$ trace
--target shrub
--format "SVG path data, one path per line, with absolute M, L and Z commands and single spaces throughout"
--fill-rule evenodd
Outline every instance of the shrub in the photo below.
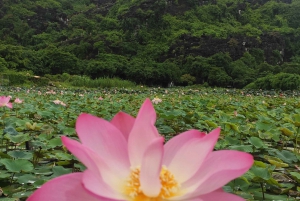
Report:
M 196 80 L 196 78 L 195 77 L 190 75 L 191 74 L 185 74 L 181 76 L 180 81 L 183 85 L 192 85 Z
M 71 77 L 71 81 L 70 82 L 72 86 L 81 87 L 97 88 L 99 87 L 103 88 L 110 87 L 131 87 L 135 86 L 135 83 L 126 80 L 122 80 L 118 78 L 98 78 L 94 80 L 93 80 L 86 76 L 81 76 L 75 75 Z
M 21 85 L 25 83 L 26 83 L 26 82 L 28 78 L 29 77 L 24 74 L 25 73 L 12 71 L 7 71 L 1 74 L 6 77 L 9 81 L 9 85 Z
M 300 85 L 300 76 L 296 74 L 282 73 L 278 73 L 280 74 L 273 75 L 269 75 L 265 77 L 260 78 L 246 86 L 245 89 L 266 89 L 268 90 L 273 89 L 288 90 L 292 90 L 299 89 Z
M 37 86 L 48 86 L 50 80 L 48 78 L 44 77 L 30 77 L 29 80 L 30 81 L 36 85 Z

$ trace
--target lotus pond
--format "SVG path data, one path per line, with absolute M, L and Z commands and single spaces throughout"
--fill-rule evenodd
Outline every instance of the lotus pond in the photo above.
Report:
M 300 92 L 294 91 L 285 92 L 267 91 L 246 91 L 231 89 L 211 89 L 201 88 L 197 89 L 181 88 L 147 88 L 143 87 L 131 89 L 119 88 L 92 90 L 77 89 L 23 88 L 2 88 L 0 90 L 0 96 L 12 96 L 13 110 L 5 107 L 0 108 L 0 200 L 6 201 L 25 200 L 33 191 L 52 178 L 72 172 L 82 171 L 86 168 L 63 147 L 60 137 L 64 135 L 76 139 L 75 124 L 77 118 L 80 113 L 89 113 L 105 119 L 110 120 L 117 112 L 123 111 L 135 117 L 140 106 L 146 98 L 161 100 L 154 104 L 157 114 L 157 120 L 156 125 L 159 131 L 167 140 L 180 133 L 193 128 L 203 131 L 208 132 L 219 126 L 222 128 L 221 135 L 215 149 L 225 149 L 238 150 L 250 153 L 255 157 L 255 162 L 252 168 L 240 178 L 236 179 L 225 186 L 224 190 L 237 194 L 248 200 L 300 200 Z M 22 99 L 22 103 L 13 102 L 17 98 Z M 197 157 L 197 153 L 193 153 L 190 157 Z

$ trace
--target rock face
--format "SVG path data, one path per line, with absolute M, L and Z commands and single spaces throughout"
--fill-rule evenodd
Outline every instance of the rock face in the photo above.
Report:
M 242 35 L 232 35 L 225 39 L 215 38 L 208 35 L 206 36 L 196 37 L 189 34 L 182 34 L 169 48 L 168 54 L 162 55 L 159 59 L 162 63 L 165 59 L 190 56 L 198 56 L 209 57 L 219 52 L 228 52 L 233 60 L 236 60 L 242 57 L 244 53 L 254 48 L 258 48 L 264 51 L 265 61 L 271 64 L 279 64 L 290 59 L 291 55 L 286 50 L 285 38 L 277 32 L 273 32 L 269 33 L 264 33 L 257 37 L 249 37 Z M 181 0 L 174 1 L 170 0 L 165 0 L 165 6 L 160 5 L 160 9 L 159 13 L 155 13 L 156 17 L 159 17 L 163 14 L 170 14 L 176 16 L 180 15 L 196 6 L 194 5 L 201 6 L 211 4 L 217 4 L 217 0 L 208 1 L 208 0 L 191 1 Z M 145 22 L 151 17 L 146 15 L 141 17 L 137 12 L 139 10 L 145 11 L 154 10 L 158 11 L 157 0 L 147 0 L 138 5 L 132 6 L 128 11 L 119 17 L 120 20 L 127 20 L 131 18 L 137 19 L 140 23 Z M 249 4 L 254 7 L 258 7 L 263 5 L 269 1 L 267 0 L 248 0 L 237 4 L 238 10 L 236 16 L 239 17 L 238 13 L 245 10 Z M 280 0 L 277 2 L 282 2 L 287 4 L 291 4 L 291 0 Z M 234 3 L 230 3 L 226 6 L 230 6 Z M 139 25 L 136 25 L 137 29 L 139 29 Z M 278 57 L 275 60 L 274 57 Z
M 100 14 L 104 16 L 106 16 L 112 6 L 115 4 L 116 0 L 91 0 L 91 2 L 95 4 L 97 7 L 97 9 L 95 10 L 91 10 L 93 11 L 89 13 L 91 14 Z
M 247 37 L 238 35 L 226 39 L 222 39 L 214 38 L 210 36 L 196 37 L 189 35 L 182 35 L 178 41 L 173 45 L 171 46 L 166 58 L 172 58 L 176 57 L 180 55 L 185 55 L 209 57 L 219 52 L 228 52 L 233 60 L 236 60 L 242 57 L 244 53 L 251 50 L 251 48 L 258 48 L 264 50 L 265 58 L 268 63 L 272 63 L 274 55 L 273 51 L 276 50 L 281 52 L 283 59 L 284 57 L 285 43 L 284 38 L 280 35 L 276 33 L 270 34 L 265 33 L 259 38 Z

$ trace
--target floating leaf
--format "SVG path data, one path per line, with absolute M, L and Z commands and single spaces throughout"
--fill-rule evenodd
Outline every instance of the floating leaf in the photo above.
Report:
M 267 166 L 267 164 L 261 161 L 259 161 L 255 160 L 254 163 L 254 165 L 259 167 L 266 168 Z
M 31 195 L 33 193 L 30 191 L 24 191 L 22 192 L 18 192 L 13 194 L 12 196 L 18 198 L 25 198 Z
M 38 178 L 34 175 L 30 174 L 25 174 L 23 175 L 18 177 L 17 180 L 20 184 L 23 184 L 28 183 L 33 184 L 36 180 L 40 179 Z
M 251 145 L 232 145 L 234 146 L 229 146 L 229 149 L 234 150 L 242 151 L 250 153 L 253 152 L 253 149 Z
M 74 156 L 68 153 L 60 152 L 56 153 L 55 154 L 56 158 L 60 160 L 72 160 L 70 159 L 74 158 Z
M 298 160 L 295 154 L 289 151 L 285 150 L 280 151 L 278 150 L 271 150 L 273 151 L 269 151 L 269 153 L 279 158 L 283 161 L 290 164 L 294 162 L 297 162 Z
M 269 184 L 271 185 L 280 186 L 282 186 L 278 183 L 279 182 L 274 179 L 274 178 L 271 178 L 265 182 Z
M 249 140 L 251 144 L 257 148 L 264 148 L 262 147 L 266 148 L 267 147 L 263 142 L 262 140 L 256 137 L 250 137 Z
M 163 126 L 159 126 L 158 131 L 159 129 L 159 133 L 164 134 L 168 134 L 175 133 L 175 132 L 171 127 L 166 125 L 161 125 Z
M 257 130 L 261 130 L 266 131 L 270 130 L 274 125 L 270 123 L 261 122 L 257 122 L 256 125 Z
M 39 115 L 43 118 L 49 119 L 55 116 L 54 115 L 52 112 L 48 111 L 39 111 L 37 112 L 38 114 Z
M 49 147 L 52 148 L 60 146 L 62 146 L 62 142 L 60 138 L 53 138 L 55 139 L 51 139 L 48 144 Z
M 33 186 L 37 187 L 35 188 L 40 188 L 43 184 L 47 182 L 47 180 L 45 179 L 40 179 L 33 183 Z
M 50 167 L 44 167 L 46 166 L 42 167 L 34 171 L 35 174 L 40 175 L 49 175 L 53 173 L 52 170 L 52 168 Z
M 32 153 L 24 151 L 20 151 L 14 150 L 13 151 L 9 151 L 8 154 L 9 155 L 14 158 L 17 159 L 32 159 L 33 155 Z
M 258 130 L 259 136 L 261 139 L 271 139 L 273 137 L 273 133 L 268 131 L 265 132 L 259 131 Z
M 267 161 L 268 160 L 269 163 L 276 166 L 276 168 L 288 167 L 290 166 L 286 163 L 282 163 L 284 162 L 278 158 L 270 156 L 265 155 L 264 157 Z
M 22 143 L 26 141 L 29 141 L 30 139 L 29 135 L 27 134 L 19 134 L 17 135 L 6 135 L 6 136 L 11 142 L 16 143 Z
M 7 178 L 11 176 L 11 173 L 7 173 L 7 171 L 1 170 L 0 171 L 0 179 L 2 179 Z
M 239 130 L 238 125 L 237 125 L 233 123 L 227 122 L 225 122 L 226 127 L 230 130 L 234 130 L 235 132 L 239 132 Z
M 66 174 L 73 172 L 71 171 L 73 170 L 69 168 L 65 168 L 61 166 L 54 166 L 52 170 L 53 170 L 53 175 L 50 177 L 54 177 L 52 178 L 56 177 Z
M 66 127 L 62 130 L 62 131 L 64 135 L 71 135 L 76 133 L 74 128 Z
M 300 127 L 300 114 L 296 114 L 293 116 L 295 120 L 294 123 L 294 124 L 296 127 Z
M 235 189 L 241 189 L 242 191 L 246 191 L 249 187 L 250 186 L 250 182 L 245 178 L 239 178 L 234 181 L 235 187 Z
M 279 129 L 282 133 L 283 134 L 289 137 L 291 137 L 293 134 L 293 132 L 287 128 L 279 128 Z
M 217 128 L 219 126 L 217 124 L 211 121 L 207 120 L 205 120 L 205 122 L 208 126 L 213 128 Z
M 296 172 L 290 172 L 290 174 L 293 178 L 294 179 L 299 183 L 300 183 L 300 173 Z
M 1 158 L 0 163 L 4 164 L 7 170 L 11 172 L 22 172 L 20 171 L 28 172 L 32 170 L 33 170 L 33 164 L 27 160 L 21 159 L 16 160 L 8 159 L 2 159 Z
M 269 180 L 271 177 L 271 175 L 268 169 L 267 168 L 263 168 L 255 166 L 253 166 L 250 170 L 255 176 L 260 178 L 264 180 Z
M 18 135 L 18 132 L 15 130 L 16 129 L 10 126 L 9 126 L 7 127 L 3 130 L 3 134 L 16 135 Z

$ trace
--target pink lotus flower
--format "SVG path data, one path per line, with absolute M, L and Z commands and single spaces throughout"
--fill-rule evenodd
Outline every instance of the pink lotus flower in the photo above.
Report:
M 18 98 L 17 98 L 13 101 L 16 103 L 20 104 L 24 101 L 22 100 Z
M 152 98 L 152 103 L 157 104 L 163 101 L 159 98 L 157 97 L 156 96 L 153 100 Z
M 57 99 L 58 100 L 54 100 L 53 103 L 57 104 L 61 104 L 61 101 Z
M 237 117 L 238 113 L 235 109 L 234 114 L 234 116 Z
M 63 106 L 67 106 L 66 105 L 64 102 L 57 99 L 58 100 L 54 100 L 53 103 L 55 103 L 57 106 L 59 104 Z
M 0 107 L 4 107 L 5 106 L 9 108 L 10 108 L 14 107 L 11 105 L 13 104 L 9 102 L 11 98 L 11 96 L 6 96 L 8 97 L 4 96 L 0 96 Z
M 115 201 L 119 200 L 136 201 L 161 201 L 174 200 L 197 201 L 213 201 L 222 199 L 222 201 L 244 201 L 241 197 L 224 192 L 222 186 L 245 173 L 253 163 L 253 155 L 237 151 L 230 150 L 212 151 L 220 133 L 220 127 L 207 134 L 194 130 L 190 130 L 174 137 L 164 145 L 164 139 L 159 134 L 155 126 L 156 114 L 150 100 L 146 99 L 135 119 L 126 113 L 120 112 L 110 122 L 88 114 L 82 114 L 77 118 L 76 129 L 81 143 L 66 137 L 62 137 L 63 144 L 88 168 L 82 173 L 74 173 L 62 176 L 49 181 L 31 195 L 27 201 L 81 201 L 85 200 L 94 201 Z

